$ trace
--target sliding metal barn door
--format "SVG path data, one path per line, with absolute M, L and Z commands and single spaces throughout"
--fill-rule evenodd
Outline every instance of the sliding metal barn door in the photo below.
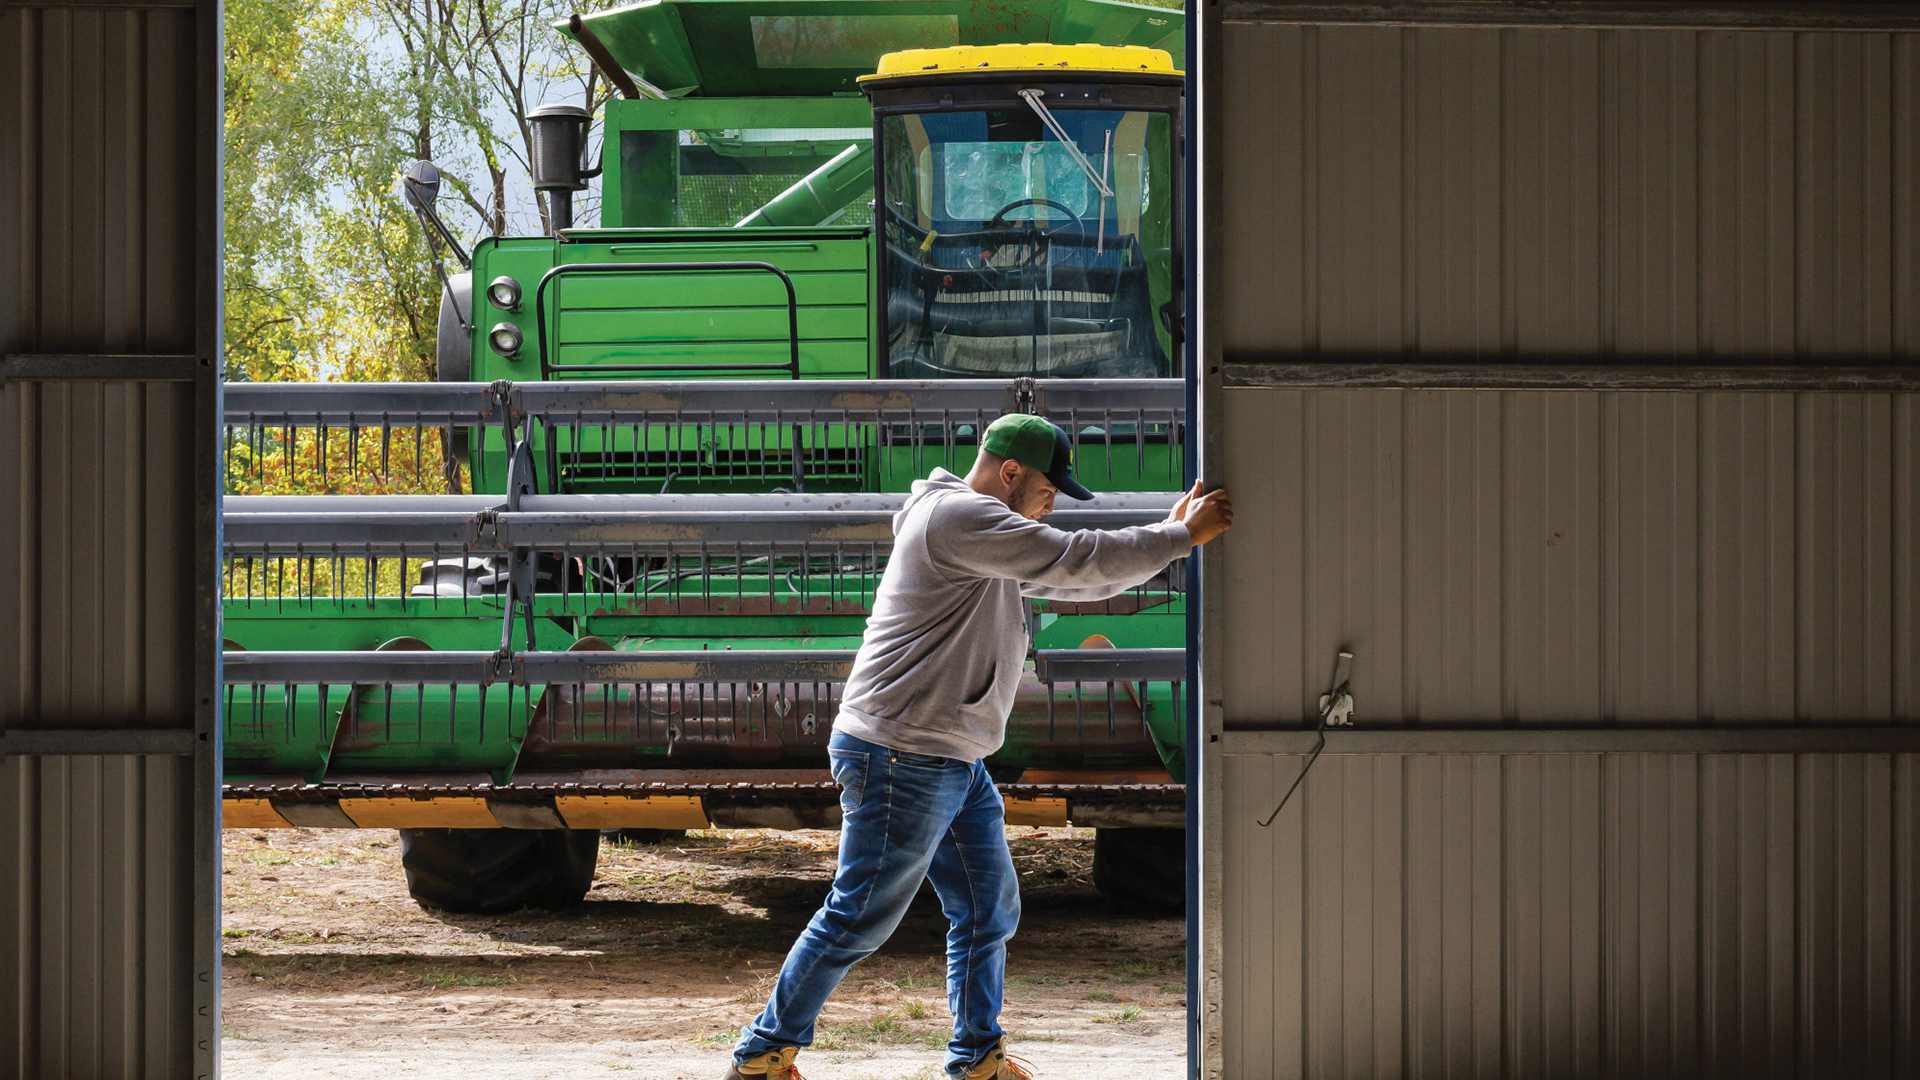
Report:
M 0 358 L 0 1079 L 213 1077 L 218 1052 L 217 611 L 219 288 L 220 5 L 210 1 L 7 0 L 0 16 Z
M 1920 24 L 1897 8 L 1737 5 L 1288 4 L 1235 1 L 1205 27 L 1201 82 L 1205 158 L 1204 475 L 1233 494 L 1236 526 L 1205 558 L 1202 1073 L 1241 1080 L 1281 1077 L 1896 1079 L 1920 1075 L 1920 241 Z M 1339 651 L 1351 651 L 1353 712 L 1282 813 L 1262 827 L 1303 766 Z

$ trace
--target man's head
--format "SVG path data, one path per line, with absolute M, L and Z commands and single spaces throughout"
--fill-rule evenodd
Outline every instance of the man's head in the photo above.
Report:
M 978 491 L 1000 499 L 1018 514 L 1036 521 L 1052 511 L 1056 495 L 1062 493 L 1077 500 L 1090 500 L 1093 494 L 1072 477 L 1073 449 L 1065 431 L 1041 417 L 1025 414 L 1012 414 L 995 421 L 982 433 L 979 456 L 967 480 Z

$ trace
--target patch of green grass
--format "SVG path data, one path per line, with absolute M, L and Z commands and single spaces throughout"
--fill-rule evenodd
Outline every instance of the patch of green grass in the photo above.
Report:
M 630 1064 L 625 1064 L 614 1062 L 608 1062 L 603 1065 L 610 1070 L 623 1071 L 631 1071 L 637 1067 Z
M 247 858 L 258 866 L 267 867 L 290 864 L 294 862 L 294 857 L 290 854 L 271 848 L 264 848 L 247 853 Z
M 918 1045 L 924 1049 L 933 1052 L 944 1052 L 947 1048 L 950 1036 L 950 1032 L 946 1030 L 927 1031 L 920 1036 Z
M 222 928 L 221 935 L 223 938 L 234 939 L 242 938 L 251 935 L 251 931 L 232 928 Z
M 929 1011 L 925 1003 L 917 999 L 907 999 L 902 1006 L 903 1015 L 908 1019 L 917 1020 L 927 1018 Z
M 721 1031 L 713 1032 L 700 1036 L 697 1041 L 703 1045 L 712 1047 L 719 1046 L 732 1046 L 738 1042 L 740 1035 L 738 1029 L 727 1029 Z
M 1133 1006 L 1128 1006 L 1115 1010 L 1109 1010 L 1093 1018 L 1093 1023 L 1122 1025 L 1132 1023 L 1140 1019 L 1144 1015 L 1141 1009 Z
M 889 1013 L 874 1016 L 861 1025 L 856 1025 L 854 1029 L 879 1040 L 897 1034 L 901 1031 L 900 1019 L 897 1015 Z
M 1065 977 L 1057 974 L 1023 974 L 1009 977 L 1007 982 L 1030 988 L 1055 986 L 1063 984 L 1067 981 Z
M 815 1046 L 827 1050 L 846 1050 L 860 1044 L 913 1042 L 920 1038 L 903 1026 L 900 1015 L 893 1013 L 879 1013 L 863 1021 L 847 1024 L 831 1025 L 817 1030 Z M 944 1046 L 945 1040 L 943 1036 L 940 1045 Z
M 1187 989 L 1187 984 L 1180 982 L 1164 982 L 1157 985 L 1157 989 L 1164 994 L 1184 994 Z
M 1167 973 L 1167 966 L 1159 961 L 1147 959 L 1129 959 L 1116 964 L 1113 970 L 1117 974 L 1125 977 L 1142 979 L 1156 977 Z
M 1098 1002 L 1117 1003 L 1123 1000 L 1120 995 L 1104 990 L 1094 990 L 1084 994 L 1084 1000 Z

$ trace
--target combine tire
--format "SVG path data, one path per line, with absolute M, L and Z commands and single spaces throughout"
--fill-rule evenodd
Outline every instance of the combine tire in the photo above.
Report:
M 602 837 L 609 843 L 623 843 L 635 846 L 650 846 L 679 843 L 685 840 L 687 830 L 681 829 L 634 828 L 602 829 Z
M 1095 886 L 1110 911 L 1143 914 L 1178 914 L 1184 911 L 1186 854 L 1184 829 L 1176 828 L 1102 828 L 1096 830 L 1093 875 Z
M 600 839 L 597 829 L 530 830 L 502 828 L 498 829 L 400 829 L 401 855 L 410 894 L 420 906 L 458 913 L 500 914 L 525 908 L 564 909 L 580 902 L 592 884 Z

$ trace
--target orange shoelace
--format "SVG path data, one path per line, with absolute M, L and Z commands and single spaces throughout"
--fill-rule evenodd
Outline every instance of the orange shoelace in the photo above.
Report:
M 1034 1065 L 1028 1060 L 1008 1054 L 1003 1060 L 1005 1072 L 1021 1080 L 1032 1080 L 1037 1071 Z

